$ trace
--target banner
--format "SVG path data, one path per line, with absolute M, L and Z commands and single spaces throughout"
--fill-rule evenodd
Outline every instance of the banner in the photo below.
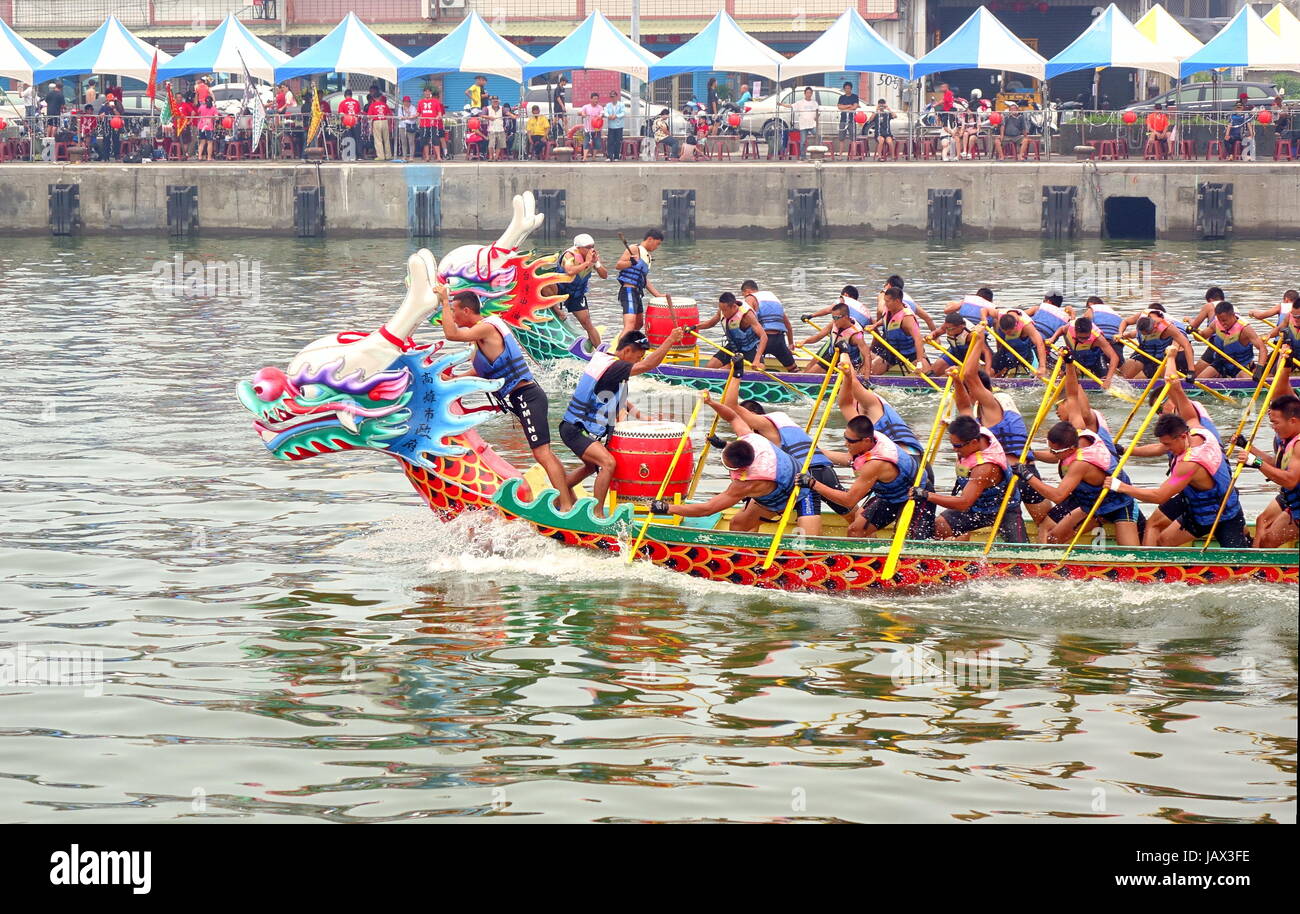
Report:
M 312 115 L 309 127 L 307 132 L 303 152 L 305 157 L 305 149 L 310 147 L 313 139 L 320 127 L 323 117 L 323 112 L 320 101 L 319 87 L 313 87 Z

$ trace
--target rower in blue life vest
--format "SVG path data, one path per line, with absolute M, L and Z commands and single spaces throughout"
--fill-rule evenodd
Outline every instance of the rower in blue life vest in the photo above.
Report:
M 1293 354 L 1300 353 L 1300 297 L 1295 290 L 1288 290 L 1286 296 L 1298 296 L 1291 299 L 1275 328 L 1266 335 L 1266 342 L 1274 337 L 1280 337 L 1280 341 L 1290 347 Z
M 739 302 L 732 292 L 723 292 L 719 297 L 718 312 L 709 320 L 686 328 L 688 332 L 695 333 L 713 327 L 722 321 L 724 337 L 723 345 L 730 355 L 719 350 L 715 353 L 706 367 L 719 369 L 730 362 L 743 374 L 743 365 L 747 363 L 761 367 L 768 340 L 757 315 L 749 305 Z
M 498 316 L 484 317 L 481 313 L 481 303 L 476 293 L 469 290 L 458 292 L 448 304 L 445 285 L 437 291 L 442 302 L 441 325 L 447 340 L 473 344 L 475 350 L 472 361 L 473 372 L 480 377 L 503 380 L 503 385 L 490 397 L 504 410 L 514 415 L 520 423 L 534 458 L 544 470 L 552 486 L 558 493 L 556 501 L 561 511 L 568 511 L 575 503 L 572 487 L 567 481 L 565 468 L 551 448 L 548 397 L 532 374 L 521 347 L 508 324 Z
M 872 357 L 870 375 L 886 374 L 890 367 L 896 365 L 905 373 L 909 370 L 900 359 L 900 355 L 913 363 L 917 370 L 924 373 L 930 370 L 931 366 L 924 349 L 924 344 L 916 317 L 902 303 L 902 289 L 890 286 L 883 293 L 886 311 L 885 316 L 870 328 L 878 338 L 871 346 Z
M 949 425 L 947 431 L 949 442 L 957 456 L 957 476 L 952 495 L 943 495 L 921 488 L 914 489 L 912 495 L 919 503 L 932 504 L 944 509 L 935 519 L 935 536 L 939 539 L 968 539 L 971 533 L 991 526 L 994 522 L 1006 489 L 1013 479 L 1004 450 L 992 431 L 982 426 L 972 415 L 958 415 Z
M 1198 331 L 1202 325 L 1213 321 L 1217 305 L 1227 299 L 1222 287 L 1212 286 L 1206 290 L 1204 297 L 1204 303 L 1193 318 L 1188 324 L 1187 329 L 1188 334 Z
M 619 339 L 615 354 L 599 350 L 592 354 L 559 425 L 561 439 L 581 461 L 581 466 L 567 475 L 567 483 L 571 488 L 593 473 L 598 474 L 591 490 L 595 500 L 594 513 L 599 517 L 604 517 L 606 498 L 615 468 L 615 460 L 606 443 L 622 411 L 632 407 L 627 400 L 628 378 L 654 370 L 683 336 L 683 328 L 673 328 L 663 343 L 647 355 L 650 345 L 643 332 L 635 330 L 623 334 Z
M 1033 374 L 1044 380 L 1048 374 L 1045 342 L 1035 323 L 1026 311 L 1009 309 L 1000 314 L 997 324 L 998 349 L 993 359 L 993 373 L 996 378 L 1030 372 L 1025 363 L 1035 366 Z M 1016 358 L 1013 352 L 1021 358 Z
M 820 358 L 811 360 L 805 368 L 805 372 L 826 372 L 836 352 L 844 352 L 849 356 L 853 369 L 857 371 L 865 371 L 870 365 L 870 350 L 866 342 L 867 336 L 862 327 L 853 317 L 848 302 L 840 302 L 831 307 L 831 321 L 826 326 L 804 339 L 800 345 L 806 349 L 826 337 L 827 343 L 819 354 Z
M 643 241 L 635 247 L 626 247 L 616 264 L 619 286 L 618 301 L 623 317 L 623 333 L 642 329 L 644 320 L 643 296 L 646 290 L 660 298 L 660 293 L 650 281 L 649 276 L 653 256 L 664 240 L 662 230 L 650 229 L 645 234 Z
M 969 295 L 959 301 L 949 302 L 944 308 L 945 313 L 958 313 L 971 324 L 986 322 L 991 326 L 995 326 L 998 315 L 998 311 L 993 305 L 994 294 L 989 287 L 980 287 L 974 295 Z
M 801 315 L 801 322 L 815 325 L 814 320 L 831 314 L 836 304 L 845 304 L 851 318 L 860 328 L 870 324 L 872 320 L 871 312 L 858 299 L 859 293 L 856 286 L 846 285 L 842 289 L 836 302 L 819 310 Z M 818 353 L 819 357 L 826 362 L 830 362 L 830 356 L 836 346 L 833 337 L 826 342 Z M 825 371 L 826 365 L 816 359 L 810 359 L 803 370 L 808 373 Z M 824 332 L 808 339 L 819 338 L 827 334 Z
M 1150 379 L 1159 368 L 1170 346 L 1176 346 L 1175 366 L 1182 374 L 1190 373 L 1190 368 L 1196 361 L 1191 344 L 1185 333 L 1186 325 L 1169 317 L 1158 302 L 1136 315 L 1132 315 L 1122 320 L 1118 338 L 1123 339 L 1132 338 L 1138 348 L 1150 358 L 1143 357 L 1136 352 L 1121 365 L 1120 374 L 1122 378 L 1133 379 L 1141 375 Z
M 848 535 L 852 537 L 870 536 L 895 522 L 908 500 L 911 487 L 915 479 L 919 458 L 890 439 L 864 415 L 857 415 L 848 421 L 843 436 L 846 450 L 843 455 L 856 474 L 847 491 L 841 485 L 830 486 L 819 476 L 811 472 L 797 477 L 797 483 L 811 493 L 823 499 L 840 513 L 849 512 Z
M 1044 339 L 1053 338 L 1060 329 L 1074 319 L 1073 308 L 1063 305 L 1063 297 L 1057 292 L 1049 292 L 1044 295 L 1041 304 L 1027 306 L 1023 312 L 1032 319 L 1037 330 Z
M 1260 472 L 1266 479 L 1279 487 L 1279 493 L 1256 519 L 1254 548 L 1276 548 L 1295 541 L 1300 535 L 1300 398 L 1288 393 L 1272 400 L 1268 408 L 1268 418 L 1275 436 L 1273 453 L 1269 453 L 1254 447 L 1242 448 L 1238 461 Z
M 919 319 L 925 322 L 930 332 L 936 332 L 939 328 L 935 321 L 904 289 L 904 280 L 897 273 L 888 277 L 877 295 L 877 308 L 876 315 L 877 319 L 883 317 L 885 309 L 884 292 L 891 287 L 897 288 L 902 295 L 902 300 L 906 308 Z
M 574 237 L 574 244 L 561 255 L 556 266 L 557 272 L 569 278 L 554 286 L 554 293 L 568 296 L 565 301 L 552 307 L 556 316 L 567 322 L 566 312 L 574 315 L 586 333 L 590 347 L 593 351 L 600 346 L 600 336 L 591 319 L 587 298 L 592 273 L 605 280 L 609 275 L 596 249 L 594 240 L 590 234 L 583 233 Z M 543 289 L 542 294 L 550 294 L 550 289 Z
M 945 374 L 949 368 L 962 365 L 972 340 L 972 333 L 966 321 L 958 312 L 945 313 L 944 321 L 939 330 L 924 338 L 927 343 L 936 344 L 936 355 L 930 366 L 928 373 L 934 376 Z
M 793 372 L 797 370 L 797 362 L 791 350 L 794 344 L 793 328 L 781 300 L 772 291 L 760 290 L 755 280 L 745 280 L 740 287 L 745 304 L 754 311 L 767 337 L 766 354 L 775 358 L 785 371 Z
M 1087 298 L 1083 316 L 1087 317 L 1092 321 L 1094 326 L 1105 338 L 1109 342 L 1114 343 L 1115 337 L 1119 333 L 1122 321 L 1122 316 L 1112 308 L 1106 305 L 1101 297 L 1093 295 Z
M 1196 379 L 1215 378 L 1250 378 L 1256 366 L 1256 352 L 1260 366 L 1267 364 L 1267 351 L 1263 341 L 1255 331 L 1237 318 L 1234 307 L 1230 302 L 1222 301 L 1215 305 L 1213 321 L 1209 327 L 1214 331 L 1208 338 L 1210 343 L 1220 351 L 1207 347 L 1201 359 L 1195 366 Z
M 1075 361 L 1100 379 L 1103 387 L 1108 387 L 1119 366 L 1120 360 L 1114 349 L 1102 334 L 1094 327 L 1090 318 L 1080 316 L 1073 323 L 1062 326 L 1047 342 L 1049 346 L 1063 338 Z

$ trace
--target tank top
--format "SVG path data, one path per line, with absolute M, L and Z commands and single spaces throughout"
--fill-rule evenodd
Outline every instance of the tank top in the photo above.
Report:
M 475 372 L 480 377 L 492 379 L 503 379 L 503 384 L 497 392 L 498 396 L 508 394 L 522 383 L 534 380 L 526 361 L 521 347 L 508 324 L 497 315 L 482 319 L 493 326 L 501 336 L 503 346 L 502 351 L 494 360 L 489 360 L 476 345 L 472 361 Z
M 1092 444 L 1082 445 L 1073 453 L 1061 459 L 1062 470 L 1066 470 L 1076 460 L 1081 460 L 1096 467 L 1108 475 L 1112 475 L 1119 459 L 1105 444 L 1099 436 L 1086 429 L 1079 430 L 1081 439 L 1085 436 L 1092 438 Z M 1108 491 L 1099 508 L 1099 513 L 1107 513 L 1124 508 L 1132 508 L 1135 500 L 1130 496 Z M 1091 508 L 1103 490 L 1101 484 L 1094 484 L 1081 479 L 1076 486 L 1077 501 Z M 1118 478 L 1126 484 L 1130 481 L 1126 473 L 1121 471 Z
M 581 297 L 587 293 L 591 276 L 594 270 L 594 264 L 575 274 L 565 282 L 556 285 L 557 292 L 574 297 Z M 576 262 L 578 247 L 570 247 L 562 256 L 559 261 L 562 269 L 566 261 Z
M 753 350 L 759 343 L 759 336 L 754 330 L 743 326 L 744 316 L 753 312 L 748 304 L 740 304 L 731 318 L 724 318 L 723 327 L 728 346 L 733 353 L 738 354 Z
M 758 291 L 751 294 L 758 304 L 756 314 L 764 330 L 770 332 L 785 332 L 785 310 L 780 300 L 775 294 L 765 291 Z
M 753 500 L 769 510 L 782 511 L 789 496 L 797 470 L 791 457 L 762 436 L 752 432 L 738 439 L 750 443 L 756 457 L 750 467 L 729 470 L 731 481 L 771 481 L 775 483 L 774 491 Z
M 1289 470 L 1294 462 L 1300 459 L 1300 434 L 1285 442 L 1275 438 L 1276 454 L 1276 465 L 1283 471 Z M 1300 482 L 1289 488 L 1279 486 L 1283 504 L 1294 519 L 1300 516 Z
M 915 481 L 917 466 L 917 458 L 909 452 L 901 448 L 887 436 L 877 430 L 875 437 L 875 444 L 872 449 L 854 457 L 852 461 L 853 470 L 858 473 L 869 461 L 878 460 L 894 464 L 897 469 L 897 475 L 894 480 L 887 482 L 878 479 L 873 485 L 870 494 L 881 498 L 888 503 L 897 503 L 906 499 L 910 488 Z
M 794 421 L 784 412 L 767 413 L 767 417 L 777 429 L 783 448 L 801 469 L 807 456 L 812 440 L 803 427 Z M 814 454 L 810 466 L 834 466 L 819 448 Z

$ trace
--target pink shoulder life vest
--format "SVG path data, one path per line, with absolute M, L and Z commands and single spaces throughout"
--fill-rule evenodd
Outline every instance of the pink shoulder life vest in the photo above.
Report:
M 990 443 L 982 449 L 971 455 L 958 458 L 958 468 L 967 471 L 959 475 L 969 476 L 971 471 L 977 466 L 987 463 L 992 463 L 1000 467 L 1004 472 L 1008 470 L 1008 461 L 1004 450 L 994 433 L 981 425 L 980 432 Z
M 774 445 L 764 437 L 756 433 L 751 433 L 737 439 L 749 443 L 754 450 L 755 456 L 753 463 L 748 467 L 740 469 L 729 469 L 730 478 L 734 481 L 776 481 L 777 473 L 777 457 Z
M 868 451 L 854 457 L 852 461 L 853 470 L 858 471 L 868 462 L 872 460 L 879 460 L 891 463 L 897 466 L 899 462 L 899 450 L 896 444 L 878 429 L 875 433 L 875 445 Z

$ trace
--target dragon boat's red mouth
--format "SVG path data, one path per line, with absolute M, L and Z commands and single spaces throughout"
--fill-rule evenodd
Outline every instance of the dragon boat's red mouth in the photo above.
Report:
M 357 431 L 355 420 L 350 413 L 331 408 L 316 407 L 306 413 L 296 413 L 283 407 L 277 407 L 271 415 L 265 415 L 252 423 L 254 429 L 264 441 L 269 441 L 297 427 L 326 420 L 336 421 L 339 425 L 353 432 Z

